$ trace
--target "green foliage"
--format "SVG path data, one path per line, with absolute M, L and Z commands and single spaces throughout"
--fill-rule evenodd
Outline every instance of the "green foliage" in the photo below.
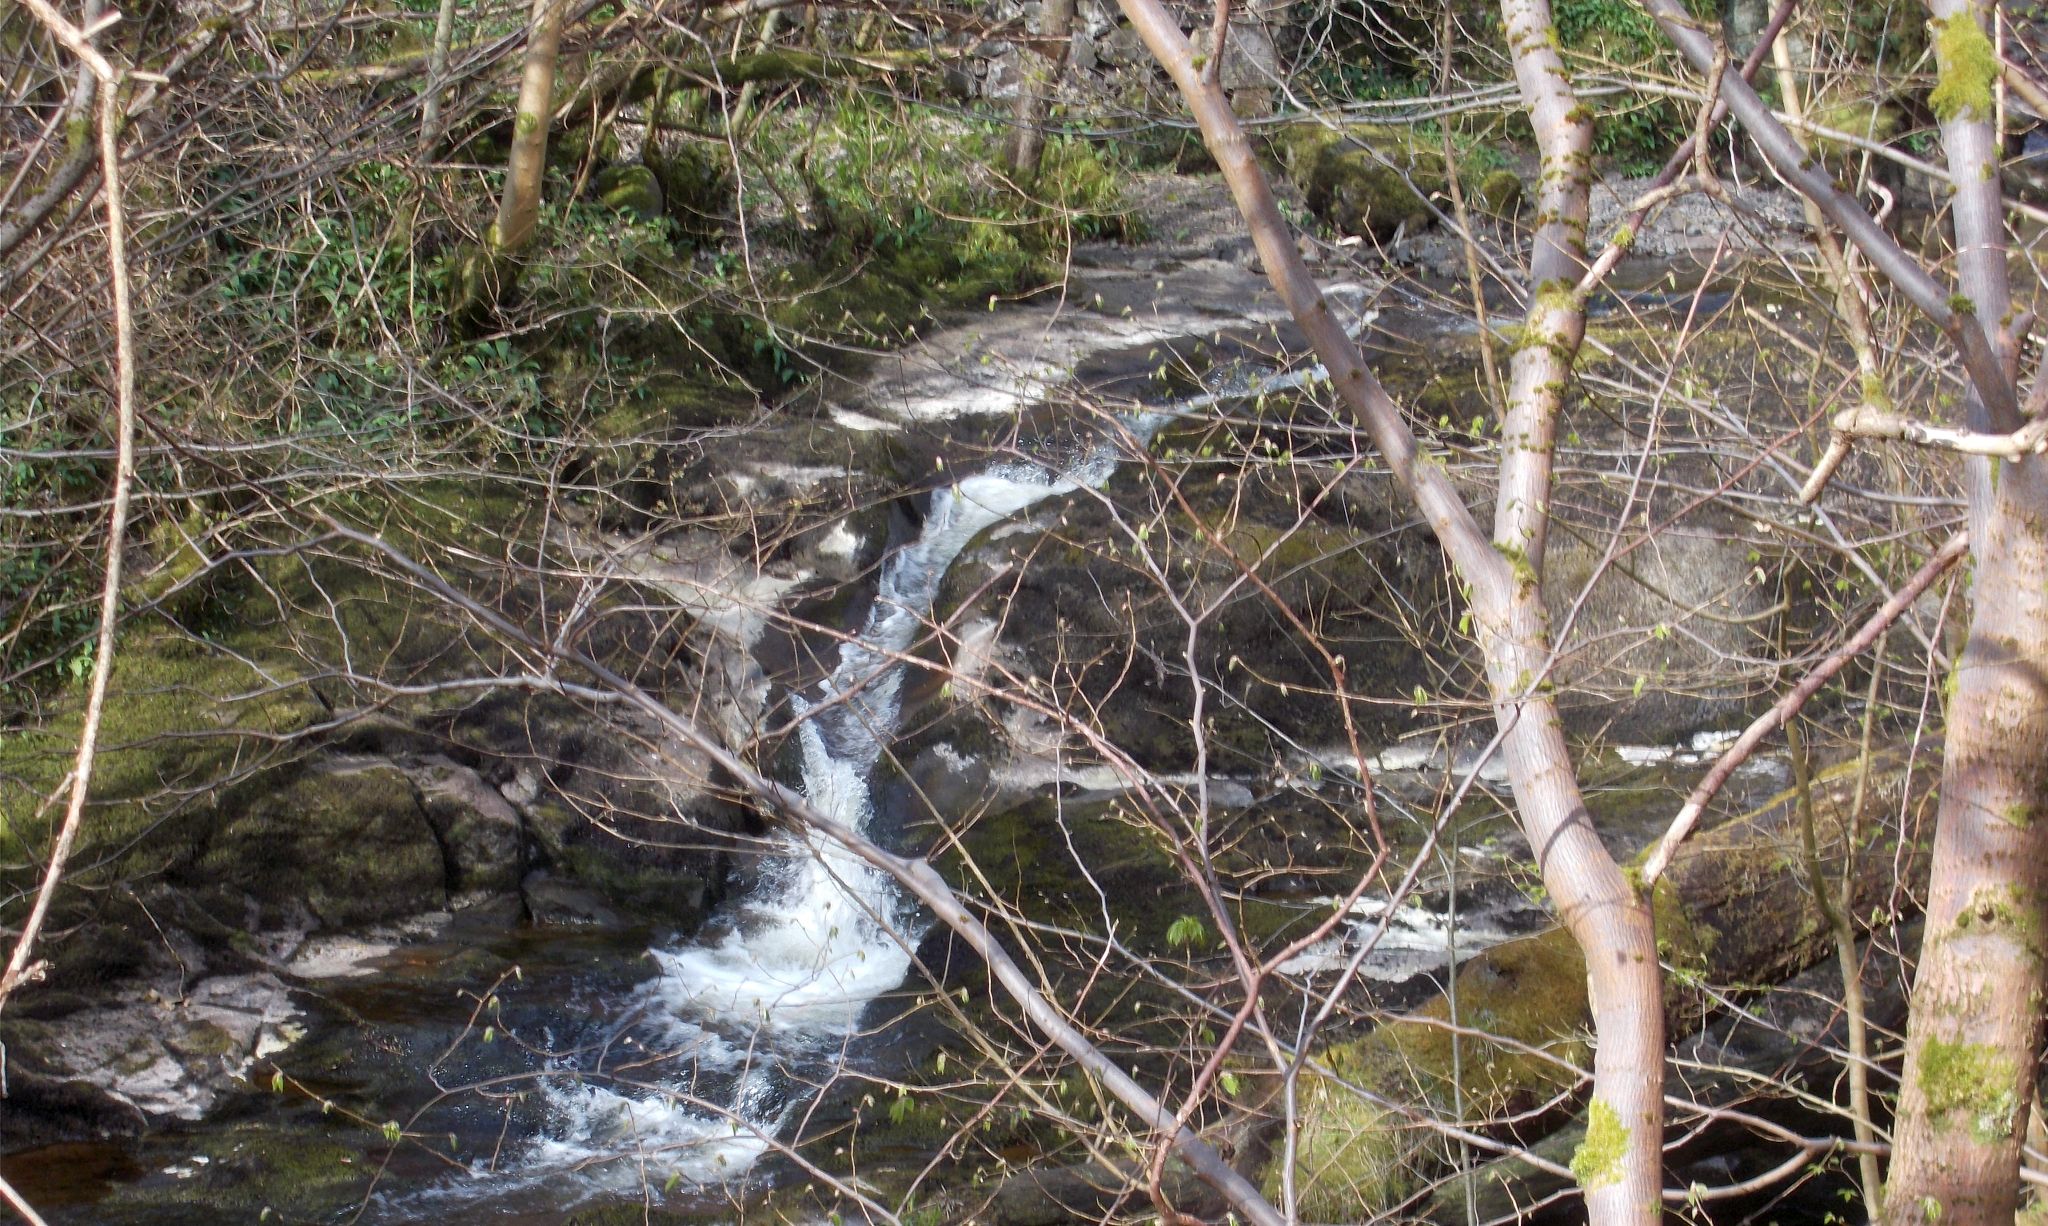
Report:
M 292 393 L 279 399 L 269 421 L 249 423 L 257 433 L 343 432 L 361 441 L 389 440 L 405 430 L 429 427 L 415 398 L 404 391 L 417 362 L 452 393 L 528 417 L 539 408 L 538 382 L 526 358 L 504 340 L 478 344 L 444 343 L 441 317 L 455 253 L 423 251 L 410 220 L 420 188 L 407 172 L 387 163 L 365 162 L 346 169 L 324 187 L 314 207 L 234 231 L 214 294 L 224 327 L 250 341 L 258 367 L 275 367 Z
M 1196 915 L 1182 915 L 1175 918 L 1166 931 L 1166 943 L 1173 948 L 1193 949 L 1208 945 L 1212 939 L 1204 921 Z
M 1000 168 L 1006 127 L 914 105 L 889 107 L 857 94 L 820 116 L 796 114 L 764 137 L 763 164 L 789 195 L 808 195 L 815 233 L 827 242 L 825 254 L 851 263 L 863 252 L 894 260 L 944 298 L 962 302 L 1025 290 L 1051 279 L 1071 240 L 1128 236 L 1134 224 L 1123 201 L 1123 169 L 1108 153 L 1086 141 L 1060 136 L 1048 141 L 1038 173 L 1030 183 L 1012 183 Z
M 1558 38 L 1569 60 L 1592 60 L 1622 70 L 1650 69 L 1669 76 L 1676 67 L 1676 57 L 1645 9 L 1630 0 L 1559 0 L 1552 10 Z M 1594 152 L 1613 161 L 1622 172 L 1634 175 L 1652 174 L 1690 133 L 1694 117 L 1689 109 L 1667 100 L 1624 95 L 1591 101 L 1595 114 Z M 1718 23 L 1718 6 L 1699 0 L 1688 0 L 1687 8 L 1702 21 Z

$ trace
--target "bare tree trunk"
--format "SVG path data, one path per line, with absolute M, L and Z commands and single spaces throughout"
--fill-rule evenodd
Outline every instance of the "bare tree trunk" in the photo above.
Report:
M 1057 42 L 1058 46 L 1049 56 L 1041 59 L 1024 50 L 1019 51 L 1019 65 L 1023 70 L 1014 112 L 1015 129 L 1007 153 L 1007 161 L 1012 174 L 1022 182 L 1036 174 L 1044 143 L 1043 126 L 1051 93 L 1058 81 L 1068 56 L 1076 0 L 1044 0 L 1037 35 L 1039 40 Z
M 2021 1137 L 2033 1092 L 2042 1017 L 2044 890 L 2048 883 L 2048 613 L 2048 475 L 2040 458 L 2003 462 L 1985 528 L 1972 532 L 1978 577 L 1971 627 L 1949 708 L 1944 770 L 1922 956 L 1913 992 L 1885 1222 L 2011 1223 L 2016 1208 Z
M 1322 297 L 1217 80 L 1197 68 L 1186 36 L 1156 0 L 1120 0 L 1123 11 L 1185 97 L 1249 227 L 1269 278 L 1325 364 L 1335 387 L 1418 507 L 1468 589 L 1520 819 L 1563 921 L 1584 954 L 1597 1042 L 1590 1135 L 1575 1164 L 1592 1222 L 1653 1224 L 1661 1217 L 1663 1018 L 1659 967 L 1650 912 L 1596 835 L 1567 756 L 1557 714 L 1541 683 L 1550 662 L 1547 622 L 1535 569 L 1485 536 L 1442 467 L 1423 458 L 1397 410 Z M 1542 488 L 1507 510 L 1514 538 L 1540 543 L 1541 531 L 1525 524 L 1547 512 L 1548 490 Z M 1510 408 L 1520 430 L 1542 432 L 1552 428 L 1542 401 Z M 1510 19 L 1548 31 L 1548 8 L 1533 3 L 1510 7 Z M 1514 479 L 1525 486 L 1547 480 L 1547 462 L 1524 455 Z M 1534 432 L 1526 441 L 1528 451 L 1545 451 Z M 1545 284 L 1539 296 L 1554 295 L 1559 287 Z M 1554 129 L 1568 142 L 1569 128 Z
M 439 141 L 441 121 L 441 95 L 445 85 L 446 69 L 451 47 L 453 22 L 456 0 L 441 0 L 428 66 L 422 113 L 420 146 L 423 153 L 430 154 Z
M 1885 1222 L 2010 1223 L 2017 1207 L 2021 1141 L 2035 1087 L 2044 983 L 2044 889 L 2048 883 L 2048 722 L 2048 462 L 2032 457 L 1968 460 L 1975 582 L 1971 624 L 1949 707 L 1944 773 L 1922 956 L 1913 990 Z M 1996 77 L 1987 4 L 1963 0 L 1932 2 L 1941 81 L 1934 95 L 1952 182 L 1960 296 L 1994 333 L 2003 358 L 2011 360 L 2006 250 L 1991 88 Z M 2005 432 L 2020 425 L 1973 391 L 1966 403 L 1972 430 Z
M 1661 1216 L 1662 1079 L 1665 1041 L 1660 972 L 1649 899 L 1637 896 L 1592 830 L 1553 703 L 1537 696 L 1548 663 L 1550 635 L 1539 583 L 1547 535 L 1557 424 L 1585 328 L 1584 298 L 1574 290 L 1585 271 L 1592 127 L 1559 54 L 1548 0 L 1503 0 L 1503 20 L 1525 106 L 1541 151 L 1537 226 L 1531 254 L 1524 342 L 1512 358 L 1503 416 L 1498 500 L 1495 507 L 1494 550 L 1512 571 L 1512 587 L 1501 613 L 1507 623 L 1487 647 L 1487 668 L 1497 721 L 1505 733 L 1502 750 L 1532 848 L 1552 850 L 1540 866 L 1563 918 L 1585 954 L 1596 1037 L 1595 1083 L 1585 1155 L 1601 1149 L 1604 1161 L 1574 1162 L 1593 1222 L 1656 1222 Z M 1474 608 L 1484 614 L 1475 583 Z
M 531 34 L 527 46 L 505 184 L 492 243 L 500 252 L 516 251 L 530 239 L 537 221 L 545 166 L 547 133 L 552 114 L 552 99 L 558 49 L 567 0 L 534 0 Z

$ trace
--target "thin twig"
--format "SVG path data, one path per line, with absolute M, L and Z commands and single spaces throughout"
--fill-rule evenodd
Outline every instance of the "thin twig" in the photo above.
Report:
M 23 925 L 12 955 L 0 980 L 0 1009 L 31 971 L 35 942 L 43 926 L 81 825 L 114 656 L 124 542 L 134 470 L 134 397 L 135 375 L 132 309 L 119 171 L 117 82 L 107 81 L 99 93 L 99 139 L 108 223 L 108 244 L 116 333 L 116 422 L 117 458 L 95 660 L 66 811 L 32 909 Z
M 1968 534 L 1957 533 L 1845 643 L 1823 661 L 1801 683 L 1750 724 L 1693 791 L 1643 867 L 1642 878 L 1645 889 L 1654 884 L 1669 865 L 1680 844 L 1691 834 L 1704 810 L 1740 765 L 1748 759 L 1765 738 L 1792 717 L 1834 676 L 1853 659 L 1869 648 L 1942 573 L 1968 553 Z

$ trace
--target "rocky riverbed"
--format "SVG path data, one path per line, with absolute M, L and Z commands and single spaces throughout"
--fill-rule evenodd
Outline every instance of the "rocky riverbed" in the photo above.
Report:
M 1458 635 L 1458 593 L 1425 532 L 1315 388 L 1262 392 L 1260 381 L 1305 361 L 1215 178 L 1163 176 L 1144 183 L 1147 240 L 1080 245 L 1063 292 L 939 322 L 902 350 L 840 363 L 832 376 L 775 406 L 704 393 L 649 399 L 546 516 L 489 481 L 359 510 L 358 521 L 412 554 L 449 557 L 457 582 L 624 674 L 768 768 L 793 775 L 789 693 L 815 680 L 872 597 L 876 564 L 929 514 L 933 491 L 995 463 L 1057 464 L 1092 446 L 1116 453 L 1114 472 L 996 523 L 953 563 L 909 660 L 902 724 L 874 779 L 883 833 L 996 901 L 1032 905 L 1035 922 L 1111 931 L 1131 949 L 1188 952 L 1183 921 L 1198 907 L 1165 830 L 1196 824 L 1214 844 L 1242 932 L 1271 942 L 1324 916 L 1380 839 L 1400 857 L 1422 855 L 1454 788 L 1471 789 L 1399 905 L 1372 903 L 1281 970 L 1305 984 L 1376 939 L 1368 976 L 1382 1010 L 1422 1000 L 1442 966 L 1546 922 L 1530 856 L 1508 819 Z M 617 1136 L 614 1162 L 531 1166 L 560 1123 L 561 1084 L 635 1084 L 664 1032 L 650 1016 L 648 948 L 675 948 L 753 888 L 776 844 L 765 819 L 668 729 L 557 674 L 381 559 L 340 551 L 265 573 L 279 599 L 227 609 L 217 642 L 138 635 L 123 647 L 120 681 L 141 699 L 113 718 L 93 860 L 122 884 L 75 898 L 46 977 L 5 1016 L 7 1176 L 59 1221 L 170 1222 L 211 1208 L 292 1220 L 418 1221 L 490 1211 L 508 1222 L 640 1220 L 644 1201 L 679 1220 L 730 1220 L 737 1205 L 797 1204 L 803 1162 L 843 1171 L 845 1129 L 875 1137 L 875 1187 L 916 1181 L 955 1118 L 872 1104 L 1001 1008 L 986 1000 L 951 1019 L 916 976 L 878 1007 L 789 1143 L 740 1184 L 678 1183 Z M 1704 756 L 1757 705 L 1763 649 L 1804 606 L 1781 576 L 1807 573 L 1766 521 L 1692 515 L 1627 565 L 1615 564 L 1613 523 L 1669 513 L 1725 473 L 1721 424 L 1676 421 L 1609 391 L 1693 319 L 1692 354 L 1749 346 L 1740 308 L 1771 296 L 1718 263 L 1797 239 L 1784 198 L 1760 192 L 1748 251 L 1732 252 L 1680 206 L 1642 235 L 1632 283 L 1664 287 L 1599 323 L 1547 574 L 1572 635 L 1555 671 L 1609 840 L 1625 853 L 1654 836 Z M 1332 293 L 1438 458 L 1485 498 L 1467 448 L 1489 430 L 1477 381 L 1483 337 L 1441 300 L 1464 258 L 1442 233 L 1414 233 L 1373 263 L 1345 245 L 1316 252 Z M 0 748 L 21 796 L 54 783 L 66 739 L 63 723 Z M 350 662 L 366 655 L 398 666 L 413 692 L 364 692 Z M 1783 786 L 1785 767 L 1759 760 L 1729 794 L 1734 807 Z M 1038 949 L 1054 982 L 1082 982 L 1088 968 L 1056 940 Z M 1145 406 L 1183 409 L 1146 436 L 1129 425 Z M 1660 458 L 1649 480 L 1628 447 L 1648 436 Z M 954 954 L 936 937 L 916 952 L 942 968 Z M 1360 818 L 1367 787 L 1379 800 L 1377 834 Z M 1369 698 L 1338 709 L 1332 678 Z

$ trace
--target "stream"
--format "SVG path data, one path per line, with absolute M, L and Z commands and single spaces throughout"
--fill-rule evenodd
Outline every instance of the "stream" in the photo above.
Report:
M 805 1152 L 843 1079 L 881 1076 L 932 1049 L 934 1022 L 893 1022 L 931 922 L 879 871 L 830 841 L 784 835 L 739 898 L 729 899 L 687 940 L 628 924 L 597 933 L 465 930 L 461 922 L 394 940 L 367 975 L 324 982 L 290 1061 L 293 1095 L 244 1097 L 194 1129 L 11 1156 L 6 1173 L 62 1223 L 218 1220 L 192 1208 L 202 1185 L 215 1202 L 245 1168 L 286 1179 L 286 1158 L 317 1165 L 312 1202 L 342 1207 L 302 1220 L 467 1221 L 570 1223 L 580 1211 L 655 1204 L 694 1220 L 727 1221 L 744 1196 L 812 1178 Z M 1175 270 L 1097 273 L 1094 311 L 1026 305 L 934 339 L 910 358 L 889 357 L 833 420 L 855 433 L 885 424 L 1014 419 L 1025 439 L 928 494 L 921 517 L 882 555 L 821 680 L 785 691 L 796 734 L 789 764 L 808 800 L 831 818 L 889 845 L 911 837 L 877 773 L 902 731 L 918 657 L 949 573 L 996 529 L 1066 495 L 1103 487 L 1158 433 L 1231 404 L 1315 384 L 1323 371 L 1222 355 L 1283 349 L 1277 309 L 1246 270 L 1196 260 Z M 1280 969 L 1305 981 L 1352 964 L 1396 1001 L 1450 961 L 1548 922 L 1542 900 L 1501 884 L 1499 867 L 1525 854 L 1501 814 L 1458 831 L 1439 868 L 1455 882 L 1466 862 L 1495 873 L 1493 893 L 1426 890 L 1394 909 L 1366 899 L 1333 937 L 1303 950 Z M 1399 838 L 1418 845 L 1446 779 L 1498 783 L 1497 768 L 1440 748 L 1382 744 L 1363 764 L 1329 743 L 1300 746 L 1288 761 L 1211 777 L 1219 809 L 1255 808 L 1290 790 L 1356 789 L 1368 766 Z M 1091 427 L 1063 421 L 1034 442 L 1029 417 L 1063 384 L 1141 386 L 1160 349 L 1214 342 L 1218 356 L 1190 393 L 1145 408 L 1126 393 Z M 1107 807 L 1137 782 L 1100 767 L 1019 758 L 980 764 L 1037 804 Z M 1624 844 L 1647 836 L 1664 815 L 1671 780 L 1699 765 L 1700 744 L 1615 747 L 1646 798 L 1643 830 L 1602 819 Z M 1358 331 L 1375 321 L 1374 295 L 1355 285 L 1331 293 Z M 1337 901 L 1326 887 L 1303 887 L 1281 903 L 1306 916 Z M 397 1118 L 351 1120 L 339 1141 L 333 1110 L 367 1102 Z M 1782 768 L 1759 760 L 1745 786 L 1774 788 Z M 363 1031 L 374 1026 L 383 1049 L 365 1059 Z M 1418 366 L 1434 362 L 1425 334 Z

